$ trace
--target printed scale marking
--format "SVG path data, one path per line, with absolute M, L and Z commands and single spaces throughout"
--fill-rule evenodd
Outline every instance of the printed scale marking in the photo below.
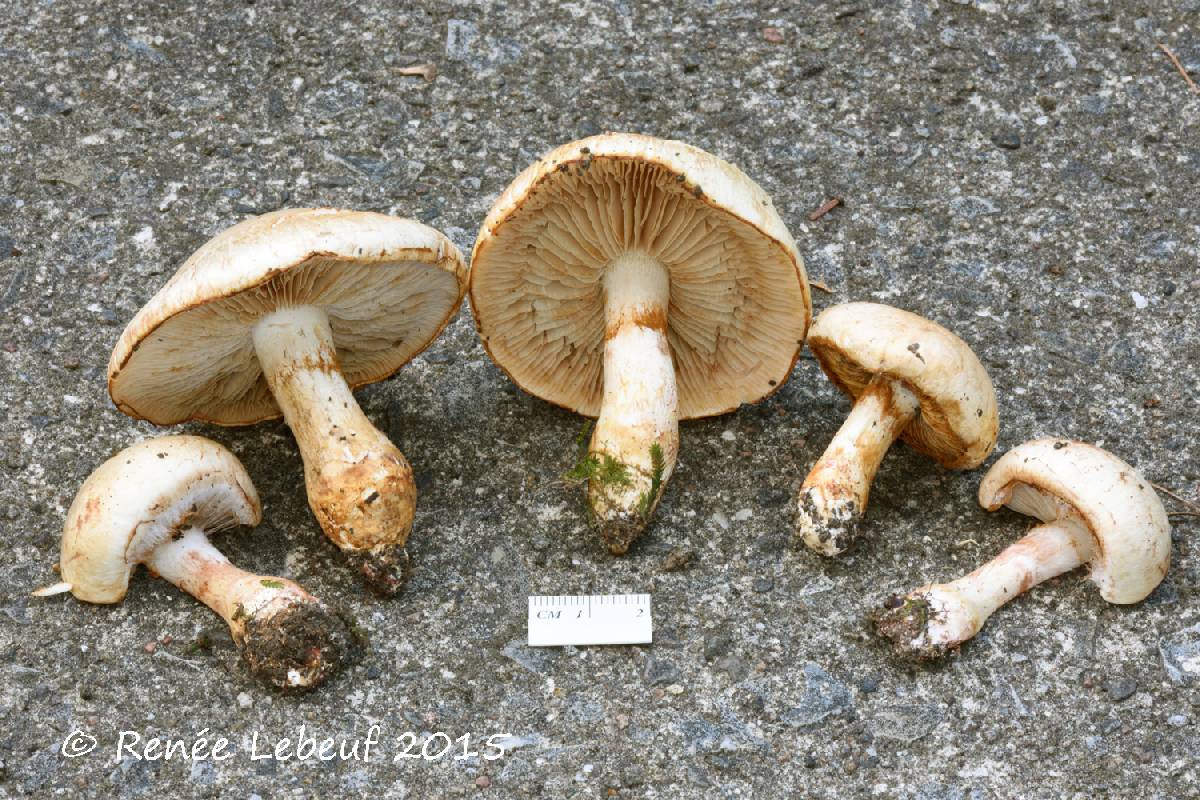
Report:
M 530 595 L 528 602 L 528 645 L 534 647 L 630 644 L 647 644 L 652 642 L 651 596 L 647 594 L 618 594 L 614 595 Z

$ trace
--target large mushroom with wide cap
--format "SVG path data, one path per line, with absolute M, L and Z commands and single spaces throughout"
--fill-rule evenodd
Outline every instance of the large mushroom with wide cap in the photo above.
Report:
M 1151 594 L 1168 572 L 1171 550 L 1170 526 L 1164 507 L 1151 485 L 1137 470 L 1104 449 L 1068 439 L 1048 438 L 1025 443 L 1003 455 L 986 474 L 979 488 L 979 503 L 990 512 L 1004 506 L 1041 522 L 1023 537 L 979 569 L 951 583 L 928 585 L 901 596 L 892 596 L 872 618 L 878 633 L 890 640 L 897 654 L 920 660 L 939 658 L 977 634 L 991 614 L 1016 596 L 1049 579 L 1085 565 L 1103 600 L 1116 604 L 1135 604 Z
M 104 462 L 83 484 L 70 507 L 64 526 L 60 562 L 62 582 L 35 592 L 38 597 L 69 591 L 82 601 L 106 605 L 123 601 L 133 570 L 139 563 L 209 606 L 225 620 L 249 670 L 263 681 L 286 690 L 312 690 L 335 672 L 353 652 L 354 640 L 343 619 L 293 581 L 284 578 L 252 574 L 233 565 L 208 539 L 208 534 L 238 526 L 255 526 L 262 519 L 258 494 L 241 462 L 222 445 L 198 436 L 166 436 L 136 443 Z
M 489 353 L 520 387 L 545 400 L 597 419 L 584 463 L 590 507 L 611 552 L 623 554 L 649 521 L 677 461 L 679 420 L 723 414 L 772 393 L 787 379 L 803 343 L 812 311 L 802 258 L 770 199 L 756 183 L 729 163 L 687 144 L 640 135 L 609 133 L 562 145 L 529 167 L 499 197 L 482 225 L 473 253 L 470 298 L 481 338 Z
M 467 268 L 458 249 L 440 232 L 417 222 L 376 213 L 328 209 L 286 209 L 246 220 L 220 233 L 194 253 L 125 328 L 109 363 L 109 391 L 118 409 L 163 426 L 197 419 L 224 425 L 244 425 L 283 416 L 296 438 L 304 463 L 309 504 L 326 535 L 354 561 L 375 591 L 388 596 L 402 586 L 408 562 L 405 546 L 413 522 L 416 494 L 411 468 L 397 447 L 367 420 L 350 389 L 388 377 L 429 344 L 456 312 L 466 287 Z
M 867 503 L 871 484 L 887 451 L 898 438 L 946 468 L 969 469 L 979 466 L 996 446 L 998 417 L 995 393 L 987 372 L 967 344 L 944 327 L 912 313 L 881 304 L 857 302 L 827 308 L 815 319 L 807 343 L 832 384 L 855 401 L 851 412 L 799 489 L 795 531 L 808 547 L 829 557 L 843 553 L 854 541 Z

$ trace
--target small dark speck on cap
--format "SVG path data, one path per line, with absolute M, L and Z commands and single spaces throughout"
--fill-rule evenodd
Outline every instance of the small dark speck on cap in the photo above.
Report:
M 161 459 L 166 458 L 167 454 L 167 453 L 163 452 L 159 452 L 158 454 L 157 452 L 157 457 Z
M 1057 442 L 1052 446 L 1056 450 L 1060 450 L 1068 446 L 1066 442 L 1059 441 L 1061 442 Z

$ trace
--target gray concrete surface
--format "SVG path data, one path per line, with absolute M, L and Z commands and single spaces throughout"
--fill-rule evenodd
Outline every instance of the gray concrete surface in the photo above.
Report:
M 290 576 L 354 614 L 371 637 L 367 657 L 319 693 L 293 699 L 249 682 L 217 617 L 166 584 L 140 574 L 122 606 L 88 607 L 68 597 L 36 602 L 27 591 L 52 579 L 63 515 L 85 474 L 118 448 L 156 432 L 111 408 L 102 378 L 120 328 L 192 250 L 225 225 L 282 205 L 336 205 L 413 215 L 446 231 L 466 250 L 492 199 L 523 166 L 554 144 L 610 128 L 682 138 L 739 164 L 772 194 L 807 259 L 818 305 L 869 298 L 915 310 L 952 327 L 978 349 L 1000 393 L 1003 450 L 1041 433 L 1100 442 L 1183 496 L 1197 500 L 1200 101 L 1156 44 L 1162 41 L 1200 79 L 1200 6 L 1196 0 L 1026 3 L 913 0 L 769 5 L 731 2 L 413 3 L 250 2 L 166 3 L 13 0 L 0 9 L 0 541 L 0 797 L 774 797 L 1007 798 L 1200 797 L 1200 558 L 1195 517 L 1175 517 L 1175 559 L 1168 579 L 1143 605 L 1108 607 L 1079 573 L 1053 581 L 1002 611 L 956 660 L 929 670 L 899 664 L 865 632 L 861 615 L 888 592 L 964 572 L 1025 530 L 1024 518 L 979 510 L 973 495 L 981 473 L 949 474 L 901 447 L 887 457 L 871 498 L 872 541 L 836 563 L 789 549 L 789 497 L 848 409 L 808 356 L 767 403 L 683 427 L 681 459 L 652 531 L 626 559 L 610 558 L 588 531 L 577 491 L 560 483 L 582 420 L 521 394 L 484 355 L 465 309 L 433 347 L 391 380 L 359 392 L 365 410 L 411 457 L 421 486 L 411 589 L 390 604 L 368 598 L 309 517 L 294 440 L 280 423 L 240 429 L 183 426 L 226 443 L 245 461 L 265 500 L 266 522 L 218 541 L 241 565 Z M 532 651 L 523 646 L 527 593 L 653 591 L 659 627 L 650 647 Z M 402 732 L 519 736 L 503 760 L 392 761 Z M 237 754 L 222 762 L 113 758 L 120 730 L 191 740 L 203 732 L 232 739 Z M 384 735 L 368 762 L 251 760 L 284 736 L 363 737 L 375 723 Z M 95 752 L 68 760 L 60 747 L 77 728 L 98 738 Z M 693 554 L 686 569 L 665 572 L 662 561 L 677 547 Z M 813 223 L 806 214 L 834 194 L 846 204 Z M 438 67 L 432 83 L 396 70 L 425 61 Z

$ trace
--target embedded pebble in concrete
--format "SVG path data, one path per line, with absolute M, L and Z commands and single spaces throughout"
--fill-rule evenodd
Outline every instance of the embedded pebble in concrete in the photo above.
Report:
M 1115 702 L 1120 702 L 1132 697 L 1138 688 L 1136 680 L 1126 677 L 1115 676 L 1108 680 L 1105 687 L 1111 700 Z
M 669 661 L 657 656 L 652 656 L 647 660 L 644 672 L 645 683 L 649 686 L 657 686 L 673 683 L 681 677 L 682 673 L 676 665 Z
M 876 737 L 904 742 L 909 742 L 924 738 L 930 735 L 940 720 L 942 715 L 936 707 L 928 705 L 913 705 L 903 704 L 877 709 L 871 716 L 871 729 Z
M 1160 643 L 1159 648 L 1163 666 L 1171 681 L 1182 686 L 1191 686 L 1200 681 L 1200 625 L 1195 625 L 1177 632 Z
M 363 661 L 302 700 L 266 693 L 246 676 L 220 620 L 163 582 L 137 572 L 125 603 L 108 608 L 26 595 L 53 581 L 63 517 L 83 477 L 120 447 L 162 431 L 119 414 L 105 396 L 106 360 L 124 324 L 198 245 L 240 219 L 284 206 L 344 206 L 414 216 L 444 231 L 467 252 L 492 202 L 518 172 L 554 145 L 612 128 L 684 139 L 741 167 L 771 196 L 809 266 L 816 309 L 852 300 L 892 303 L 945 324 L 972 345 L 991 374 L 1000 401 L 1000 453 L 1036 435 L 1068 435 L 1103 445 L 1184 498 L 1199 499 L 1200 209 L 1200 102 L 1157 44 L 1165 43 L 1200 81 L 1197 0 L 1128 3 L 866 2 L 764 3 L 704 0 L 467 3 L 325 2 L 187 4 L 59 0 L 0 4 L 0 538 L 0 795 L 128 797 L 750 797 L 927 798 L 1196 796 L 1200 789 L 1200 560 L 1196 517 L 1177 516 L 1170 583 L 1140 606 L 1109 607 L 1079 574 L 1052 581 L 1008 605 L 949 663 L 926 669 L 895 662 L 860 621 L 889 592 L 964 574 L 1023 533 L 1025 518 L 977 508 L 979 472 L 948 472 L 901 445 L 891 449 L 873 485 L 863 546 L 836 562 L 791 547 L 791 498 L 849 409 L 806 350 L 786 384 L 760 405 L 681 425 L 682 457 L 649 531 L 625 559 L 598 546 L 577 487 L 565 483 L 582 420 L 521 393 L 484 352 L 465 308 L 431 347 L 391 379 L 356 392 L 366 414 L 411 459 L 419 489 L 409 589 L 387 604 L 370 597 L 321 535 L 306 504 L 298 451 L 285 425 L 179 427 L 220 440 L 243 459 L 263 498 L 265 523 L 253 533 L 214 537 L 238 565 L 291 578 L 352 614 L 368 643 Z M 526 595 L 652 591 L 657 643 L 647 646 L 539 650 L 525 645 Z M 113 756 L 120 730 L 192 738 L 204 728 L 233 742 L 235 757 L 203 766 Z M 375 722 L 383 735 L 369 762 L 250 761 L 250 736 L 270 746 L 286 736 L 363 737 Z M 405 730 L 421 737 L 511 735 L 503 760 L 392 760 Z M 94 753 L 68 760 L 60 748 L 76 728 L 98 737 Z M 814 221 L 808 215 L 834 196 L 843 202 Z M 432 79 L 402 70 L 432 63 Z
M 801 669 L 806 682 L 803 694 L 798 704 L 781 715 L 782 721 L 796 727 L 807 727 L 821 722 L 832 715 L 839 714 L 850 708 L 852 702 L 849 690 L 818 665 L 806 662 Z

